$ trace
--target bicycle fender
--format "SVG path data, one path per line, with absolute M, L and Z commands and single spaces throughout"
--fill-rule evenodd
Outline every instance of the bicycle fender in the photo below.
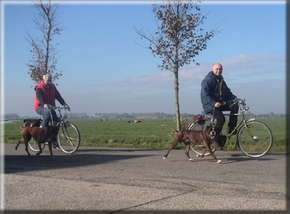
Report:
M 248 119 L 247 122 L 253 121 L 257 121 L 256 120 L 255 118 L 250 118 L 252 119 Z

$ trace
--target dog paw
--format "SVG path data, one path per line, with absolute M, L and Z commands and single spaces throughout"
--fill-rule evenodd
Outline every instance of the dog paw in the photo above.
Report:
M 168 158 L 164 156 L 163 159 L 164 159 Z
M 221 163 L 223 161 L 219 160 L 218 159 L 217 163 Z
M 193 159 L 191 158 L 190 157 L 189 161 L 193 162 Z

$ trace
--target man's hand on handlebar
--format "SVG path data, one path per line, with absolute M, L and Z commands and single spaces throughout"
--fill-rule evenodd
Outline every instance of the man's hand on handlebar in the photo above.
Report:
M 246 105 L 245 100 L 240 99 L 239 98 L 238 103 L 242 105 Z
M 226 102 L 231 106 L 237 104 L 246 105 L 245 100 L 244 100 L 237 98 L 233 100 Z M 222 105 L 226 105 L 222 102 L 216 102 L 214 105 L 214 107 L 218 108 L 222 106 Z
M 245 105 L 245 100 L 243 100 L 239 98 L 235 98 L 234 100 L 230 101 L 231 102 L 234 104 L 240 104 Z
M 69 112 L 70 110 L 70 108 L 68 104 L 64 104 L 64 108 L 68 110 Z

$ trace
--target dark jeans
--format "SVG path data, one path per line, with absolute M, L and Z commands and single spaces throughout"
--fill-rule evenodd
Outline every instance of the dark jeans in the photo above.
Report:
M 225 117 L 223 113 L 223 111 L 230 111 L 229 121 L 228 126 L 231 132 L 233 129 L 237 124 L 237 120 L 238 116 L 236 115 L 231 115 L 238 113 L 239 108 L 238 104 L 235 104 L 230 106 L 227 104 L 228 105 L 224 105 L 218 108 L 214 108 L 212 112 L 211 113 L 216 120 L 215 130 L 216 134 L 217 139 L 218 138 L 225 122 Z
M 43 116 L 43 120 L 41 124 L 42 127 L 47 127 L 49 122 L 51 121 L 51 116 L 49 110 L 43 107 L 41 107 L 35 111 L 38 113 L 38 114 Z M 56 112 L 52 109 L 51 108 L 51 112 L 53 119 L 54 125 L 58 122 L 58 118 Z

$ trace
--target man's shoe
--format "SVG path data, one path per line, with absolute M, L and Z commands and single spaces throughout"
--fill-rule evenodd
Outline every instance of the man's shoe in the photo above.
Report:
M 220 135 L 217 142 L 218 142 L 221 147 L 225 147 L 223 146 L 225 145 L 227 140 L 227 136 L 223 135 Z
M 53 146 L 55 149 L 59 149 L 59 147 L 58 142 L 53 142 Z

